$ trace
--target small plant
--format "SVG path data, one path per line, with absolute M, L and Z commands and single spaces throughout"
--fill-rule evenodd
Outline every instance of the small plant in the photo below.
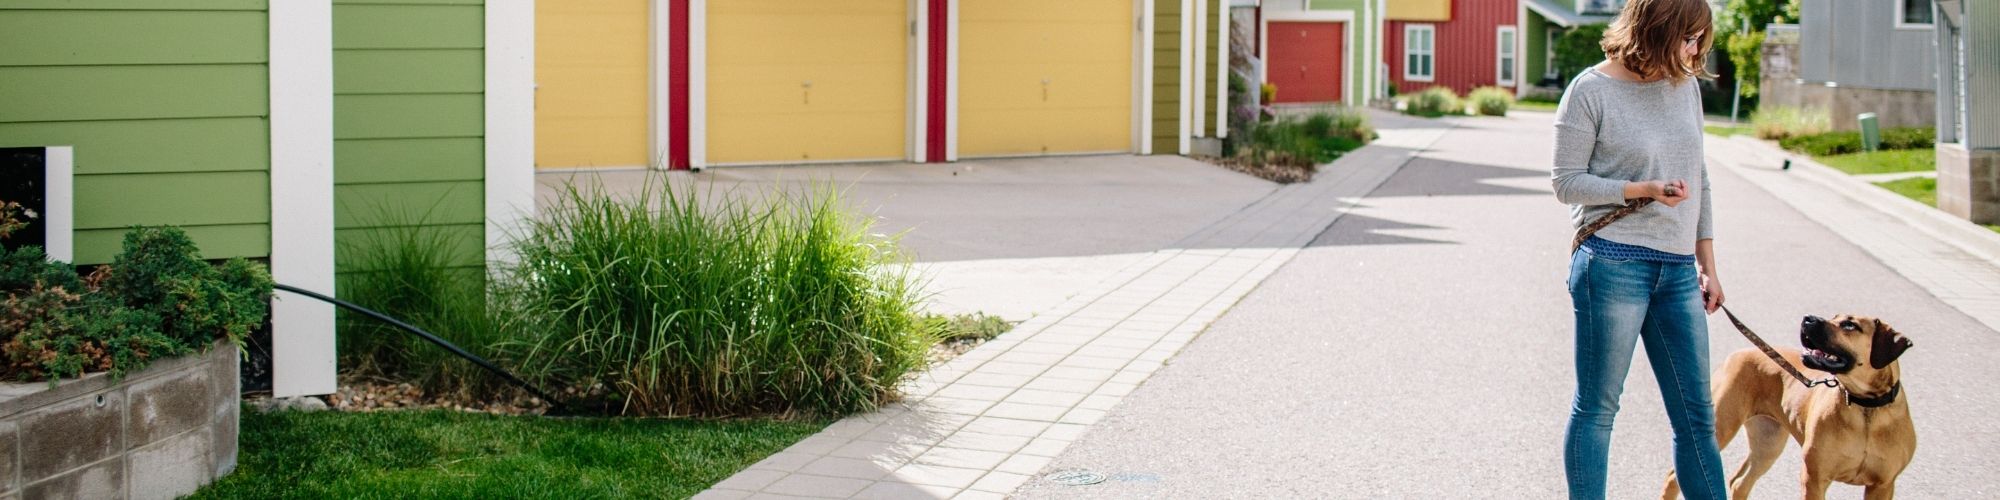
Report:
M 1805 109 L 1783 106 L 1767 106 L 1753 113 L 1751 120 L 1754 134 L 1761 139 L 1780 140 L 1790 137 L 1824 133 L 1831 129 L 1831 118 L 1825 109 Z
M 1263 83 L 1260 88 L 1260 99 L 1259 103 L 1263 104 L 1267 106 L 1274 102 L 1276 93 L 1278 89 L 1276 85 L 1272 83 Z
M 1406 97 L 1404 110 L 1405 114 L 1428 117 L 1436 117 L 1448 115 L 1463 115 L 1465 107 L 1463 102 L 1450 88 L 1441 86 L 1434 86 Z
M 1514 98 L 1511 92 L 1502 88 L 1489 86 L 1475 89 L 1467 97 L 1479 114 L 1489 116 L 1505 116 L 1510 107 L 1514 104 Z
M 930 315 L 926 320 L 941 323 L 937 330 L 941 332 L 940 343 L 973 341 L 980 342 L 990 340 L 1012 329 L 1015 324 L 999 317 L 980 313 L 948 316 Z

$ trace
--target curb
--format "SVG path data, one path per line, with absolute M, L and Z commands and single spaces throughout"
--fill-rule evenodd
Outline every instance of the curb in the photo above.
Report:
M 1787 159 L 1793 164 L 1792 171 L 1800 173 L 1803 177 L 1832 191 L 1892 217 L 1993 265 L 2000 266 L 2000 234 L 1918 202 L 1814 161 L 1809 157 L 1785 151 L 1767 141 L 1745 136 L 1736 136 L 1723 139 L 1742 146 L 1774 166 Z

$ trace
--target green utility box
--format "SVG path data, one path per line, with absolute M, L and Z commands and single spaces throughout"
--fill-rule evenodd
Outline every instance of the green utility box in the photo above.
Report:
M 1860 113 L 1857 118 L 1861 132 L 1864 151 L 1871 152 L 1877 151 L 1880 147 L 1881 141 L 1877 117 L 1875 113 Z

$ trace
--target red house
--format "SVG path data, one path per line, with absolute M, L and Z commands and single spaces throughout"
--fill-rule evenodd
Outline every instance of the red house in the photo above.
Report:
M 1517 63 L 1519 55 L 1518 0 L 1397 0 L 1388 2 L 1383 32 L 1382 55 L 1391 84 L 1399 94 L 1412 93 L 1434 86 L 1445 86 L 1462 95 L 1477 87 L 1494 86 L 1514 90 L 1521 79 Z

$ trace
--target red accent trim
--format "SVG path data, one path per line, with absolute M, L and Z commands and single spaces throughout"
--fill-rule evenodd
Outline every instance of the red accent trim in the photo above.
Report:
M 671 0 L 669 4 L 670 13 L 669 42 L 670 73 L 669 82 L 669 125 L 671 129 L 668 157 L 669 167 L 675 170 L 684 170 L 690 168 L 690 116 L 689 97 L 690 93 L 689 34 L 689 0 Z
M 934 163 L 946 162 L 946 130 L 948 44 L 949 0 L 928 0 L 928 71 L 926 76 L 927 100 L 927 111 L 925 119 L 926 149 L 924 161 Z

